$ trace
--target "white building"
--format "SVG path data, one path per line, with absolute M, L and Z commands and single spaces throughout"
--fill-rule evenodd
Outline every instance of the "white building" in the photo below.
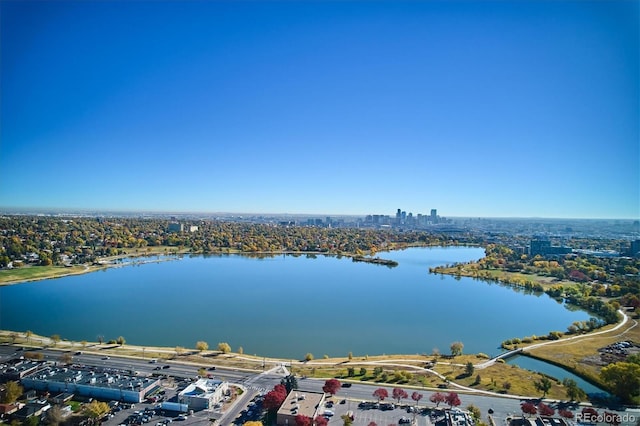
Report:
M 220 402 L 228 391 L 228 383 L 217 380 L 205 378 L 201 378 L 197 382 L 193 383 L 188 386 L 178 394 L 178 401 L 183 404 L 187 404 L 191 410 L 197 411 L 212 408 L 216 403 Z

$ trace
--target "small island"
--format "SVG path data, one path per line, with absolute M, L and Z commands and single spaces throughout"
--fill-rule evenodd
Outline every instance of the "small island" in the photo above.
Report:
M 362 262 L 376 264 L 380 265 L 384 265 L 391 268 L 398 266 L 398 262 L 392 260 L 379 258 L 380 257 L 371 258 L 373 257 L 357 256 L 353 256 L 352 259 L 353 262 Z

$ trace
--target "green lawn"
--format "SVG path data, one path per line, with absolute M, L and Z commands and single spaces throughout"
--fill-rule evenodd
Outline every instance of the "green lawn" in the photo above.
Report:
M 0 285 L 40 279 L 51 278 L 86 272 L 86 268 L 83 266 L 64 267 L 60 266 L 28 266 L 24 267 L 0 271 Z

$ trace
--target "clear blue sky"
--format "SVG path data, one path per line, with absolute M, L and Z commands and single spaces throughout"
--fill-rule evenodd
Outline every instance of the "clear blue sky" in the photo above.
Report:
M 635 1 L 557 1 L 349 2 L 83 1 L 0 1 L 1 79 L 0 206 L 180 211 L 351 214 L 393 214 L 397 208 L 423 214 L 436 207 L 443 216 L 634 218 L 640 217 L 639 3 Z

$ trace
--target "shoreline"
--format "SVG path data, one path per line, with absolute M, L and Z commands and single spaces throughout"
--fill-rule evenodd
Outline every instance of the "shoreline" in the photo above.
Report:
M 206 256 L 239 255 L 249 257 L 267 256 L 272 257 L 283 255 L 298 256 L 318 256 L 343 257 L 348 258 L 355 262 L 360 262 L 393 267 L 398 265 L 396 261 L 375 257 L 366 257 L 374 254 L 364 255 L 353 253 L 342 253 L 311 251 L 267 251 L 245 252 L 235 249 L 222 249 L 210 253 L 185 251 L 185 249 L 165 252 L 157 251 L 138 253 L 129 253 L 101 258 L 90 264 L 73 265 L 84 269 L 60 274 L 51 273 L 46 275 L 31 277 L 6 280 L 2 280 L 2 272 L 14 270 L 8 269 L 0 270 L 0 287 L 38 281 L 61 278 L 91 273 L 112 268 L 174 260 L 180 260 L 180 257 L 185 255 Z M 135 259 L 155 256 L 173 256 L 177 258 L 165 259 L 160 259 L 138 262 L 133 262 L 121 264 L 115 263 L 116 260 L 130 258 Z M 404 245 L 383 250 L 387 252 L 417 247 L 439 247 L 439 245 L 430 245 L 417 244 L 413 245 Z M 65 266 L 51 266 L 51 271 L 69 269 Z M 14 269 L 23 270 L 33 268 L 45 268 L 41 266 L 28 266 Z
M 222 367 L 257 372 L 262 371 L 264 365 L 284 365 L 294 369 L 299 376 L 302 372 L 320 370 L 320 374 L 308 377 L 322 378 L 337 377 L 336 372 L 355 367 L 381 367 L 388 371 L 405 371 L 417 374 L 424 373 L 433 376 L 435 381 L 432 385 L 424 384 L 402 384 L 403 387 L 416 387 L 439 392 L 440 387 L 436 382 L 446 383 L 448 391 L 486 395 L 505 398 L 537 398 L 537 394 L 507 393 L 490 389 L 478 388 L 460 382 L 460 377 L 451 378 L 442 371 L 453 368 L 462 371 L 465 366 L 465 360 L 475 360 L 474 365 L 477 371 L 483 375 L 492 367 L 513 369 L 513 366 L 499 361 L 502 354 L 488 360 L 479 354 L 469 354 L 453 357 L 446 355 L 420 354 L 384 354 L 347 357 L 334 357 L 307 361 L 300 359 L 269 357 L 234 352 L 224 353 L 215 349 L 209 349 L 202 351 L 192 348 L 157 346 L 145 346 L 104 342 L 73 341 L 65 340 L 53 343 L 51 338 L 32 334 L 27 338 L 27 332 L 0 330 L 0 345 L 15 345 L 24 347 L 23 355 L 37 352 L 42 349 L 52 349 L 60 352 L 61 356 L 66 353 L 79 350 L 89 354 L 148 359 L 154 358 L 167 362 L 175 362 L 191 365 L 216 365 Z M 615 333 L 629 322 L 633 323 L 627 330 L 639 326 L 636 321 L 623 314 L 623 319 L 611 329 L 536 344 L 521 348 L 524 355 L 558 366 L 599 387 L 604 387 L 599 383 L 564 364 L 551 360 L 539 355 L 532 354 L 527 350 L 542 346 L 550 346 L 586 339 L 592 339 L 599 334 Z M 340 376 L 340 380 L 362 384 L 398 386 L 394 381 L 366 380 L 356 377 Z M 530 371 L 525 369 L 517 368 L 520 374 L 531 382 Z M 550 395 L 546 399 L 554 399 Z

